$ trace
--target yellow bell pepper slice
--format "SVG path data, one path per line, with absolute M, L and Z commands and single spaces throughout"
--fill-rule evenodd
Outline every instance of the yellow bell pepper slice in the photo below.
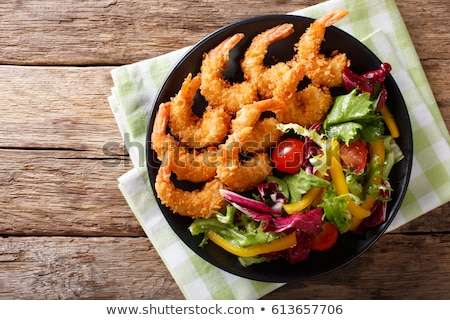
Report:
M 385 153 L 384 140 L 381 139 L 374 142 L 370 143 L 373 155 L 373 156 L 377 156 L 377 162 L 378 164 L 382 164 L 385 160 Z
M 325 189 L 326 188 L 320 188 L 319 192 L 318 193 L 311 204 L 312 206 L 317 207 L 319 203 L 320 203 L 324 200 L 322 200 L 322 195 Z
M 339 155 L 340 146 L 339 142 L 337 140 L 333 139 L 331 142 L 330 150 L 329 151 L 331 160 L 333 158 L 335 158 L 340 164 L 340 153 Z
M 384 121 L 386 124 L 393 138 L 397 138 L 401 135 L 400 134 L 397 124 L 393 116 L 390 111 L 386 105 L 384 105 L 380 108 L 380 112 L 383 117 Z
M 330 174 L 333 182 L 335 186 L 337 194 L 340 195 L 344 194 L 349 193 L 349 191 L 348 187 L 342 167 L 339 161 L 334 157 L 332 157 L 331 160 Z
M 331 160 L 331 164 L 330 173 L 338 195 L 341 195 L 349 193 L 348 185 L 345 179 L 345 176 L 343 172 L 341 164 L 333 157 Z M 347 208 L 353 216 L 359 219 L 362 219 L 366 217 L 370 216 L 371 212 L 364 208 L 355 204 L 353 200 L 349 199 L 349 202 Z
M 377 164 L 381 165 L 385 160 L 385 152 L 384 141 L 381 139 L 371 143 L 372 156 L 375 156 L 377 160 Z M 364 202 L 361 206 L 365 209 L 370 210 L 372 207 L 376 200 L 372 195 L 368 194 L 365 201 Z M 381 177 L 377 176 L 376 175 L 373 179 L 373 183 L 376 184 L 381 184 L 382 182 Z
M 355 217 L 362 220 L 363 219 L 370 216 L 371 215 L 371 211 L 361 206 L 357 205 L 354 201 L 350 200 L 348 204 L 347 209 L 349 210 L 353 217 Z
M 365 201 L 361 204 L 361 207 L 365 209 L 370 210 L 375 202 L 376 200 L 372 195 L 368 194 L 367 193 Z
M 288 235 L 278 239 L 276 239 L 268 243 L 252 245 L 247 247 L 242 247 L 234 244 L 230 242 L 221 236 L 217 233 L 211 230 L 207 231 L 207 237 L 213 242 L 225 250 L 237 256 L 244 257 L 252 257 L 263 254 L 268 253 L 275 252 L 287 249 L 292 247 L 296 245 L 297 241 L 296 233 L 294 231 Z
M 359 225 L 361 224 L 362 220 L 363 219 L 359 219 L 354 216 L 352 216 L 352 223 L 349 228 L 349 230 L 354 231 L 352 230 L 356 230 Z
M 296 202 L 285 204 L 283 205 L 283 209 L 289 214 L 293 214 L 293 213 L 302 211 L 304 209 L 310 205 L 315 199 L 321 191 L 321 190 L 320 186 L 316 188 L 311 188 L 308 192 L 304 194 L 300 200 Z

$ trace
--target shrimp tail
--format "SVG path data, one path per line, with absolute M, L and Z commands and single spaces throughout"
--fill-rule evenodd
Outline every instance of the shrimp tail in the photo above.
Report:
M 326 27 L 328 27 L 334 24 L 342 19 L 349 14 L 349 11 L 341 8 L 339 8 L 322 17 L 317 20 L 318 23 Z

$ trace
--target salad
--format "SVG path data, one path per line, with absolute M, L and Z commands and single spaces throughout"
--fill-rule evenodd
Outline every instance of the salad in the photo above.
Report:
M 251 193 L 242 194 L 222 189 L 221 194 L 227 202 L 226 209 L 214 213 L 210 218 L 196 218 L 189 228 L 192 235 L 204 234 L 200 247 L 212 241 L 225 250 L 237 256 L 243 266 L 284 258 L 291 264 L 307 260 L 311 251 L 325 251 L 333 247 L 343 233 L 361 233 L 364 229 L 377 226 L 386 220 L 386 204 L 391 198 L 392 189 L 389 183 L 389 174 L 394 164 L 402 159 L 403 155 L 395 140 L 399 135 L 399 130 L 386 104 L 387 94 L 384 81 L 391 70 L 389 63 L 382 63 L 379 69 L 360 75 L 354 73 L 346 66 L 343 77 L 345 92 L 334 97 L 334 103 L 324 121 L 308 128 L 295 124 L 279 124 L 278 128 L 283 134 L 283 138 L 271 151 L 271 157 L 274 167 L 274 174 L 270 176 Z

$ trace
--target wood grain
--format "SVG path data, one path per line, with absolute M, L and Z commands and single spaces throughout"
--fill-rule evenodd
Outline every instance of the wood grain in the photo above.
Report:
M 0 299 L 165 299 L 169 297 L 179 300 L 183 297 L 178 287 L 163 265 L 158 255 L 151 246 L 147 238 L 105 237 L 91 237 L 87 238 L 67 237 L 12 237 L 0 240 L 0 262 L 1 266 L 0 287 Z M 156 259 L 159 263 L 150 263 Z
M 321 2 L 316 0 L 290 1 L 279 1 L 265 0 L 244 2 L 240 1 L 207 1 L 187 0 L 182 2 L 157 0 L 153 1 L 124 0 L 74 1 L 67 0 L 27 1 L 3 0 L 0 9 L 0 27 L 3 31 L 0 35 L 0 64 L 27 65 L 113 65 L 129 63 L 156 56 L 194 43 L 221 26 L 256 15 L 291 12 Z M 419 0 L 396 1 L 401 13 L 405 18 L 407 27 L 414 36 L 413 40 L 422 59 L 438 58 L 433 54 L 440 52 L 440 58 L 450 59 L 450 52 L 448 40 L 448 6 L 444 0 L 430 0 L 425 4 Z M 440 44 L 436 50 L 429 50 L 432 42 Z
M 79 152 L 67 151 L 25 150 L 14 150 L 1 150 L 2 160 L 0 175 L 2 182 L 0 186 L 1 197 L 0 232 L 4 235 L 76 235 L 91 236 L 95 235 L 142 236 L 143 232 L 126 203 L 117 186 L 117 178 L 131 168 L 105 165 L 105 161 L 113 161 L 98 159 L 83 159 Z
M 68 0 L 56 1 L 23 1 L 5 0 L 0 10 L 1 21 L 0 28 L 6 31 L 0 38 L 0 46 L 3 52 L 0 62 L 4 64 L 59 65 L 101 65 L 124 64 L 163 54 L 173 50 L 176 46 L 180 48 L 195 43 L 209 33 L 221 26 L 256 14 L 289 12 L 318 2 L 316 1 L 304 1 L 300 4 L 293 1 L 283 1 L 282 5 L 274 5 L 273 1 L 267 0 L 243 3 L 236 1 L 204 1 L 190 0 L 181 2 L 171 1 L 138 1 L 130 0 L 72 1 Z M 237 4 L 242 10 L 233 10 L 231 15 L 230 8 Z
M 112 84 L 110 73 L 114 67 L 154 57 L 194 43 L 221 26 L 242 19 L 261 14 L 289 12 L 321 2 L 312 0 L 294 1 L 220 1 L 98 0 L 73 1 L 65 0 L 27 1 L 3 0 L 0 8 L 0 170 L 0 299 L 184 299 L 183 295 L 133 215 L 117 187 L 117 178 L 132 167 L 107 100 Z M 300 283 L 291 283 L 268 295 L 263 299 L 449 299 L 450 279 L 449 202 L 383 237 L 360 258 L 333 274 Z M 450 125 L 450 59 L 448 17 L 450 6 L 446 1 L 401 0 L 397 2 L 448 129 Z
M 31 148 L 38 149 L 58 149 L 78 151 L 78 157 L 103 157 L 103 146 L 108 142 L 122 143 L 122 139 L 113 118 L 107 99 L 111 93 L 110 89 L 113 85 L 110 73 L 112 67 L 96 67 L 86 68 L 64 67 L 28 67 L 0 66 L 0 94 L 2 98 L 2 116 L 0 120 L 0 134 L 3 138 L 0 142 L 2 148 L 23 149 Z
M 0 299 L 174 299 L 183 299 L 184 297 L 146 238 L 91 237 L 87 238 L 67 237 L 13 237 L 0 240 L 0 262 L 1 266 L 0 287 Z M 301 300 L 324 299 L 449 299 L 450 236 L 446 234 L 428 235 L 385 235 L 371 248 L 359 258 L 334 273 L 310 280 L 290 283 L 264 297 L 263 299 L 297 299 Z M 441 253 L 441 259 L 436 259 L 436 249 Z M 392 247 L 396 247 L 396 255 L 392 256 Z

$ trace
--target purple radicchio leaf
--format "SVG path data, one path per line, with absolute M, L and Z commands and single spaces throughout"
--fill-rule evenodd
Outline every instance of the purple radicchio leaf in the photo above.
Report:
M 291 215 L 283 217 L 275 217 L 268 221 L 263 227 L 263 231 L 268 232 L 282 232 L 291 229 L 295 229 L 309 234 L 316 235 L 320 233 L 320 229 L 322 224 L 322 220 L 323 212 L 322 208 L 316 208 L 306 213 L 297 212 Z
M 356 88 L 363 92 L 368 92 L 373 100 L 380 92 L 380 97 L 375 111 L 378 111 L 385 103 L 387 99 L 387 91 L 385 86 L 384 81 L 392 69 L 389 63 L 382 63 L 379 69 L 373 70 L 360 75 L 352 72 L 349 67 L 344 67 L 343 78 L 344 87 L 348 92 Z
M 258 185 L 258 190 L 261 200 L 275 211 L 278 212 L 278 215 L 281 215 L 282 211 L 282 206 L 288 201 L 285 195 L 279 190 L 279 186 L 277 182 L 271 181 L 272 182 L 262 183 Z
M 284 255 L 286 260 L 291 264 L 293 264 L 304 261 L 308 258 L 310 253 L 311 235 L 305 232 L 297 232 L 297 244 L 293 247 L 285 250 Z
M 221 189 L 220 192 L 224 199 L 231 204 L 241 211 L 245 213 L 249 212 L 249 215 L 255 215 L 256 218 L 260 215 L 270 217 L 273 215 L 279 215 L 279 212 L 271 208 L 271 207 L 260 201 L 248 198 L 241 195 L 232 191 L 224 189 Z M 256 221 L 260 221 L 265 219 L 254 219 Z M 245 212 L 242 210 L 244 208 Z

